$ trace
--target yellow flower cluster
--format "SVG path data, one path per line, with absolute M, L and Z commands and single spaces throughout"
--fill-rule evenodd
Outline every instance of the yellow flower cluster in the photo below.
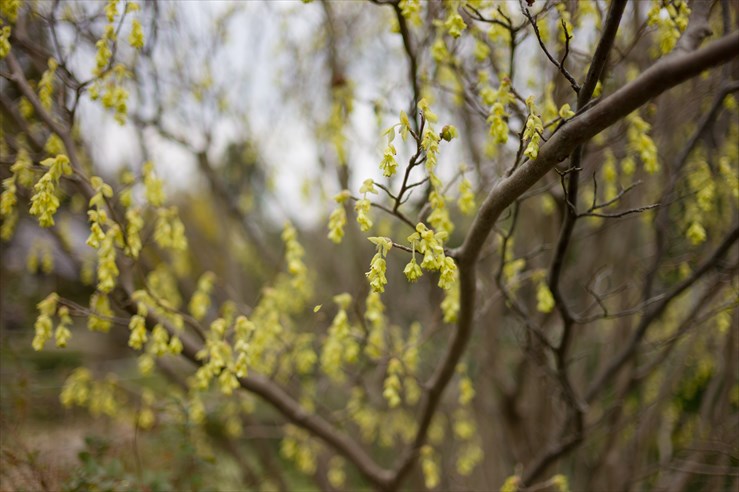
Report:
M 385 275 L 386 271 L 386 263 L 385 258 L 392 247 L 392 242 L 389 238 L 381 237 L 370 237 L 369 240 L 376 245 L 377 252 L 371 260 L 370 271 L 365 274 L 369 281 L 373 291 L 380 293 L 384 292 L 384 286 L 388 283 Z
M 352 300 L 351 296 L 346 293 L 337 295 L 333 299 L 339 309 L 330 326 L 328 332 L 321 355 L 321 368 L 323 372 L 335 381 L 343 381 L 344 377 L 342 370 L 342 362 L 353 363 L 357 361 L 359 353 L 359 345 L 352 333 L 352 329 L 348 319 L 347 310 Z
M 417 104 L 418 109 L 422 112 L 424 118 L 427 122 L 434 123 L 438 121 L 438 116 L 431 111 L 429 102 L 426 98 L 422 98 Z
M 656 27 L 657 31 L 657 37 L 656 50 L 652 47 L 652 55 L 656 57 L 660 55 L 664 55 L 670 52 L 674 48 L 682 33 L 686 28 L 689 20 L 690 10 L 685 0 L 677 0 L 669 2 L 663 2 L 659 0 L 652 0 L 652 6 L 647 15 L 647 22 L 650 27 Z
M 103 76 L 106 80 L 103 87 L 103 93 L 100 97 L 100 87 L 102 83 L 102 79 L 97 80 L 90 90 L 90 95 L 93 100 L 100 98 L 104 108 L 114 111 L 114 118 L 121 126 L 125 123 L 127 112 L 128 91 L 123 86 L 123 81 L 129 77 L 129 73 L 123 64 L 115 64 L 112 71 L 113 76 L 110 76 L 110 72 L 106 72 Z
M 96 175 L 90 179 L 90 184 L 95 192 L 89 203 L 88 217 L 91 223 L 91 232 L 86 243 L 97 250 L 98 261 L 97 274 L 98 285 L 97 289 L 101 292 L 107 294 L 114 288 L 119 274 L 119 270 L 116 264 L 116 246 L 123 247 L 123 237 L 118 224 L 109 225 L 107 231 L 103 231 L 103 226 L 107 225 L 108 219 L 105 211 L 106 199 L 113 197 L 113 189 Z
M 210 325 L 205 345 L 196 355 L 196 359 L 205 361 L 197 370 L 191 380 L 191 386 L 198 390 L 206 390 L 209 386 L 212 379 L 216 378 L 220 389 L 225 395 L 231 395 L 234 390 L 240 386 L 236 372 L 236 364 L 234 360 L 232 347 L 226 338 L 226 334 L 229 328 L 229 323 L 223 318 L 217 318 Z M 243 374 L 246 372 L 245 363 L 246 356 L 239 358 L 240 354 L 235 358 L 239 365 L 239 372 Z M 242 343 L 240 348 L 242 352 L 249 348 Z
M 707 237 L 706 227 L 714 216 L 713 211 L 720 194 L 708 163 L 700 155 L 690 166 L 690 171 L 687 176 L 687 184 L 689 188 L 695 195 L 695 201 L 686 202 L 684 217 L 688 226 L 685 233 L 691 244 L 696 246 L 706 241 Z M 736 180 L 736 176 L 732 176 L 729 181 Z
M 190 301 L 188 308 L 190 313 L 195 319 L 199 321 L 203 319 L 207 313 L 211 305 L 210 296 L 216 276 L 211 272 L 205 272 L 199 279 L 197 283 L 197 288 Z
M 550 479 L 550 481 L 556 490 L 558 492 L 570 492 L 569 482 L 566 476 L 562 474 L 557 474 Z
M 177 207 L 173 206 L 168 208 L 162 208 L 158 209 L 154 235 L 155 242 L 163 249 L 169 249 L 177 251 L 185 251 L 187 248 L 187 239 L 185 235 L 185 228 L 179 217 Z
M 476 434 L 476 426 L 474 420 L 472 420 L 466 409 L 460 408 L 455 411 L 454 416 L 453 429 L 456 436 L 463 440 L 469 440 Z
M 62 175 L 72 175 L 72 170 L 68 156 L 60 154 L 53 158 L 48 158 L 41 162 L 41 165 L 49 169 L 34 186 L 34 193 L 31 199 L 31 204 L 30 213 L 38 218 L 41 227 L 50 227 L 54 225 L 54 215 L 60 205 L 60 201 L 56 194 L 60 179 Z
M 396 358 L 391 358 L 388 364 L 387 375 L 383 384 L 383 396 L 388 403 L 389 408 L 396 408 L 402 401 L 400 394 L 402 388 L 400 377 L 403 373 L 403 368 L 401 362 Z
M 72 323 L 67 306 L 61 306 L 57 309 L 59 297 L 56 293 L 52 293 L 43 300 L 38 303 L 39 315 L 34 325 L 35 334 L 32 343 L 33 350 L 40 351 L 52 336 L 53 322 L 53 315 L 58 314 L 60 321 L 55 333 L 56 345 L 59 347 L 65 347 L 67 342 L 71 336 L 69 329 Z
M 386 377 L 383 384 L 383 396 L 391 409 L 398 407 L 403 400 L 409 405 L 415 405 L 420 398 L 422 392 L 416 378 L 419 361 L 419 354 L 418 349 L 422 329 L 420 323 L 412 322 L 408 339 L 404 342 L 395 326 L 392 333 L 394 341 L 394 350 L 397 355 L 391 357 L 388 363 Z
M 50 133 L 48 138 L 44 145 L 44 150 L 50 155 L 62 154 L 66 154 L 66 151 L 63 142 L 59 136 L 54 133 Z
M 529 115 L 526 122 L 523 136 L 524 140 L 528 140 L 527 146 L 523 154 L 533 160 L 537 158 L 543 131 L 544 131 L 543 124 L 540 117 L 537 113 L 537 109 L 534 103 L 533 96 L 531 96 L 525 101 L 529 110 Z
M 92 331 L 108 332 L 112 324 L 112 319 L 114 314 L 110 306 L 109 298 L 105 293 L 95 292 L 91 297 L 89 305 L 90 307 L 90 312 L 88 318 L 88 329 Z
M 182 316 L 178 311 L 181 301 L 175 282 L 171 274 L 166 267 L 161 265 L 147 276 L 147 283 L 149 288 L 149 292 L 142 290 L 135 291 L 132 295 L 132 299 L 136 301 L 139 315 L 146 317 L 150 311 L 157 319 L 163 320 L 176 329 L 181 331 L 184 327 L 184 321 Z
M 416 380 L 419 362 L 419 349 L 422 327 L 418 321 L 411 323 L 409 336 L 404 345 L 401 358 L 405 372 L 405 377 L 403 382 L 404 396 L 405 401 L 410 405 L 416 404 L 420 398 L 421 394 L 421 388 Z
M 391 177 L 396 173 L 398 164 L 395 158 L 397 151 L 394 145 L 390 141 L 384 151 L 383 158 L 380 164 L 380 167 L 385 177 Z M 394 137 L 394 130 L 392 134 Z
M 456 38 L 460 37 L 462 33 L 467 27 L 467 26 L 462 17 L 456 11 L 452 11 L 444 23 L 444 26 L 449 34 L 453 37 Z
M 26 267 L 29 273 L 36 274 L 39 270 L 39 265 L 42 272 L 46 274 L 52 273 L 54 268 L 54 261 L 51 247 L 48 242 L 38 239 L 33 241 L 26 257 Z
M 417 263 L 415 257 L 415 249 L 411 260 L 405 267 L 403 272 L 410 283 L 416 282 L 423 274 L 421 267 Z
M 401 15 L 411 24 L 415 26 L 420 26 L 422 23 L 420 15 L 421 4 L 420 0 L 400 0 L 398 6 L 401 11 Z
M 418 223 L 416 227 L 416 231 L 407 238 L 408 242 L 411 243 L 413 252 L 411 261 L 404 270 L 404 272 L 409 281 L 415 281 L 422 275 L 421 268 L 431 271 L 439 270 L 441 273 L 438 286 L 446 290 L 451 289 L 456 280 L 457 268 L 452 258 L 445 256 L 443 245 L 448 236 L 447 232 L 443 230 L 435 233 L 433 230 L 429 229 L 422 223 Z M 420 267 L 416 264 L 415 255 L 416 250 L 420 253 L 424 255 Z
M 456 466 L 458 473 L 463 476 L 469 476 L 477 465 L 484 459 L 484 453 L 482 447 L 476 442 L 466 442 L 461 448 L 457 457 Z
M 420 454 L 420 460 L 426 488 L 433 489 L 439 485 L 440 481 L 440 474 L 438 462 L 438 457 L 431 446 L 427 444 L 421 447 Z
M 56 69 L 58 68 L 58 62 L 53 58 L 49 58 L 48 63 L 48 69 L 43 73 L 38 85 L 39 89 L 39 99 L 43 107 L 48 110 L 51 109 L 53 102 L 53 83 Z
M 125 254 L 132 258 L 138 258 L 140 252 L 143 246 L 140 236 L 140 233 L 144 225 L 144 220 L 139 210 L 135 208 L 128 208 L 125 214 L 126 222 L 125 245 Z
M 143 389 L 141 396 L 141 404 L 137 414 L 135 423 L 137 427 L 143 430 L 149 429 L 154 425 L 156 418 L 153 408 L 155 400 L 155 395 L 153 391 L 149 389 Z
M 105 8 L 106 18 L 108 22 L 105 26 L 101 37 L 96 43 L 97 50 L 95 60 L 95 67 L 92 74 L 97 78 L 88 91 L 92 100 L 100 99 L 105 108 L 113 111 L 115 120 L 122 125 L 126 122 L 127 111 L 128 91 L 123 87 L 123 83 L 130 75 L 125 66 L 120 63 L 113 65 L 113 53 L 117 37 L 116 29 L 114 23 L 115 19 L 118 14 L 118 0 L 109 0 Z M 130 45 L 136 49 L 142 49 L 144 44 L 143 27 L 138 19 L 133 19 L 128 40 Z M 126 13 L 137 11 L 139 8 L 137 4 L 130 2 L 126 4 Z
M 555 301 L 553 296 L 545 280 L 543 280 L 538 283 L 536 296 L 537 298 L 537 310 L 543 313 L 548 313 L 553 310 L 555 305 Z
M 451 56 L 446 46 L 446 43 L 442 34 L 439 32 L 438 36 L 434 42 L 431 47 L 431 54 L 433 58 L 436 62 L 441 64 L 446 61 L 450 60 Z
M 494 141 L 499 144 L 503 144 L 507 142 L 508 138 L 508 126 L 506 120 L 508 116 L 504 108 L 503 104 L 499 102 L 495 102 L 492 106 L 490 114 L 487 121 L 490 125 L 490 136 L 493 137 Z
M 22 5 L 22 0 L 0 0 L 0 13 L 12 23 L 14 23 L 17 19 L 17 17 Z
M 320 450 L 320 446 L 316 441 L 312 439 L 307 431 L 291 424 L 284 426 L 284 438 L 282 439 L 280 451 L 283 457 L 294 462 L 300 471 L 305 474 L 310 475 L 315 473 L 317 465 L 317 457 Z
M 310 373 L 318 360 L 318 357 L 313 345 L 314 335 L 310 333 L 304 333 L 299 335 L 298 335 L 293 343 L 293 359 L 295 367 L 299 374 L 306 374 Z
M 271 374 L 279 364 L 280 375 L 284 376 L 293 362 L 291 357 L 285 357 L 285 351 L 293 343 L 292 352 L 296 359 L 301 358 L 300 364 L 304 369 L 314 364 L 315 358 L 308 353 L 312 348 L 312 340 L 308 338 L 298 339 L 292 329 L 291 314 L 302 313 L 312 292 L 312 285 L 307 267 L 302 262 L 302 249 L 298 243 L 296 231 L 288 223 L 282 236 L 286 246 L 286 261 L 289 265 L 287 274 L 279 274 L 274 286 L 264 288 L 259 302 L 252 312 L 251 320 L 256 328 L 250 341 L 250 358 L 252 367 L 259 372 Z
M 343 167 L 347 164 L 346 145 L 347 139 L 345 129 L 349 121 L 354 105 L 354 83 L 350 80 L 344 79 L 342 74 L 341 76 L 332 81 L 331 94 L 331 108 L 329 116 L 327 120 L 320 129 L 321 135 L 325 135 L 326 140 L 332 144 L 336 152 L 338 164 Z
M 112 51 L 111 46 L 115 41 L 116 38 L 115 29 L 112 23 L 105 26 L 102 37 L 96 42 L 97 53 L 95 58 L 96 64 L 93 74 L 95 76 L 101 76 L 106 70 L 112 58 Z
M 129 328 L 131 332 L 129 338 L 128 345 L 135 350 L 141 350 L 148 339 L 148 337 L 145 318 L 148 312 L 148 310 L 144 303 L 138 302 L 137 314 L 132 316 L 129 322 Z
M 366 299 L 366 308 L 364 316 L 370 328 L 365 349 L 365 354 L 372 360 L 376 361 L 380 359 L 386 347 L 385 338 L 385 332 L 386 320 L 384 315 L 385 307 L 378 292 L 371 290 Z
M 461 375 L 459 383 L 459 396 L 458 400 L 460 405 L 463 406 L 467 405 L 471 402 L 475 395 L 474 387 L 470 378 L 466 373 L 467 369 L 465 364 L 459 364 L 456 371 Z
M 564 103 L 560 108 L 558 112 L 559 116 L 564 120 L 566 120 L 575 116 L 575 112 L 573 111 L 568 103 Z
M 355 210 L 357 213 L 357 221 L 360 227 L 360 230 L 364 232 L 368 231 L 372 227 L 373 222 L 369 214 L 371 206 L 371 202 L 367 197 L 368 193 L 378 194 L 372 179 L 365 180 L 360 188 L 360 193 L 363 193 L 363 198 L 357 201 L 355 205 Z
M 144 40 L 143 27 L 138 19 L 133 19 L 131 26 L 131 31 L 128 40 L 130 45 L 135 48 L 141 50 L 144 46 Z
M 626 117 L 628 125 L 627 133 L 628 147 L 630 151 L 638 153 L 641 160 L 647 173 L 653 174 L 660 170 L 657 153 L 657 148 L 654 142 L 647 133 L 652 127 L 635 112 Z
M 432 189 L 429 195 L 429 202 L 431 206 L 431 212 L 428 217 L 428 221 L 435 230 L 446 232 L 449 236 L 455 227 L 450 218 L 448 209 L 446 205 L 446 200 L 443 194 L 443 189 L 442 184 L 438 177 L 432 172 L 429 173 Z
M 69 407 L 73 405 L 83 406 L 87 403 L 90 395 L 90 384 L 92 381 L 92 376 L 89 370 L 85 368 L 78 368 L 67 377 L 60 395 L 60 401 L 65 407 Z
M 31 170 L 31 161 L 26 149 L 21 148 L 17 154 L 16 161 L 11 167 L 11 176 L 2 181 L 3 191 L 0 195 L 0 215 L 3 219 L 3 223 L 0 229 L 0 238 L 5 241 L 9 240 L 12 236 L 18 217 L 16 208 L 17 202 L 17 184 L 29 187 L 33 182 L 33 174 Z
M 342 241 L 344 234 L 344 230 L 347 220 L 346 212 L 344 204 L 350 196 L 349 191 L 345 190 L 334 196 L 334 199 L 338 205 L 330 214 L 328 228 L 329 229 L 328 238 L 334 243 L 338 244 Z
M 327 474 L 327 478 L 332 486 L 337 489 L 343 489 L 346 481 L 346 474 L 344 470 L 345 460 L 339 456 L 333 456 L 329 462 L 329 468 Z
M 74 405 L 87 407 L 93 416 L 104 414 L 111 417 L 117 415 L 120 407 L 121 398 L 117 396 L 117 380 L 113 375 L 109 375 L 103 380 L 95 381 L 87 368 L 77 368 L 65 381 L 60 396 L 61 403 L 66 407 L 70 407 Z
M 474 50 L 474 54 L 475 58 L 478 62 L 482 62 L 488 58 L 490 54 L 490 49 L 487 44 L 480 40 L 476 40 Z
M 106 415 L 110 417 L 117 415 L 120 407 L 120 401 L 116 396 L 117 380 L 115 375 L 109 373 L 104 380 L 94 381 L 90 390 L 90 396 L 88 404 L 88 409 L 93 416 Z
M 351 419 L 359 428 L 361 437 L 364 441 L 371 442 L 375 441 L 380 421 L 380 417 L 377 411 L 373 409 L 373 406 L 367 403 L 364 391 L 361 388 L 355 387 L 352 390 L 351 395 L 346 408 Z
M 446 323 L 453 323 L 457 321 L 457 317 L 460 307 L 460 292 L 458 278 L 457 278 L 454 283 L 449 289 L 445 290 L 444 297 L 440 306 L 442 310 L 443 320 Z
M 472 189 L 471 182 L 467 178 L 463 178 L 460 184 L 459 191 L 459 197 L 457 204 L 461 212 L 466 215 L 471 215 L 475 210 L 476 205 L 475 202 L 475 195 Z
M 308 270 L 303 261 L 304 253 L 304 249 L 297 239 L 297 232 L 293 226 L 289 223 L 285 225 L 282 236 L 281 236 L 286 248 L 285 259 L 290 277 L 291 286 L 297 291 L 306 286 L 306 279 Z
M 0 59 L 3 59 L 10 53 L 11 47 L 9 40 L 13 29 L 9 26 L 2 26 L 0 29 Z
M 155 207 L 160 207 L 165 203 L 166 197 L 163 187 L 163 181 L 156 176 L 153 162 L 147 160 L 142 167 L 142 173 L 145 191 L 145 198 L 149 204 Z
M 432 171 L 436 166 L 438 158 L 439 147 L 439 143 L 441 139 L 440 135 L 436 133 L 429 124 L 424 131 L 422 139 L 421 145 L 426 152 L 426 170 Z M 428 114 L 425 111 L 424 114 Z
M 455 371 L 460 375 L 459 384 L 459 393 L 458 400 L 460 407 L 453 413 L 453 429 L 456 436 L 464 442 L 458 453 L 456 464 L 457 470 L 461 475 L 465 476 L 469 475 L 476 466 L 481 462 L 484 455 L 477 432 L 475 421 L 469 409 L 469 405 L 475 395 L 475 391 L 471 379 L 468 374 L 466 364 L 460 362 Z

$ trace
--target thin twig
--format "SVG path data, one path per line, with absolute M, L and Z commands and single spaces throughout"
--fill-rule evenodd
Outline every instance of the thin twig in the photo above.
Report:
M 562 75 L 569 81 L 571 86 L 576 93 L 579 93 L 580 87 L 575 79 L 564 66 L 563 63 L 558 62 L 550 53 L 545 44 L 542 38 L 536 22 L 531 15 L 528 9 L 523 4 L 522 0 L 519 0 L 522 12 L 533 28 L 540 46 L 551 63 L 555 65 Z M 566 44 L 569 44 L 567 37 L 566 39 Z M 565 59 L 567 54 L 565 53 Z

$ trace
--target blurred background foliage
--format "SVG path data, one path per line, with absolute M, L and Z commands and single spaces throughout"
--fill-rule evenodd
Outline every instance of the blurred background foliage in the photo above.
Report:
M 442 145 L 438 166 L 453 227 L 447 246 L 461 245 L 473 219 L 456 205 L 462 176 L 470 180 L 478 206 L 499 178 L 521 162 L 529 93 L 556 128 L 562 104 L 575 104 L 571 86 L 542 54 L 518 2 L 361 2 L 266 3 L 146 2 L 136 14 L 144 34 L 144 48 L 118 43 L 112 59 L 125 65 L 124 75 L 91 75 L 110 4 L 87 2 L 24 2 L 11 23 L 10 0 L 2 0 L 3 25 L 14 26 L 9 42 L 24 75 L 37 91 L 51 53 L 59 60 L 52 112 L 70 131 L 85 174 L 102 176 L 118 197 L 128 189 L 134 201 L 148 201 L 143 163 L 150 160 L 185 228 L 187 251 L 154 247 L 156 212 L 147 208 L 141 236 L 145 247 L 135 263 L 119 260 L 123 290 L 144 283 L 186 316 L 203 272 L 213 272 L 215 280 L 205 320 L 250 315 L 290 272 L 285 259 L 290 243 L 280 238 L 286 223 L 295 224 L 307 271 L 307 289 L 281 298 L 286 333 L 270 353 L 277 361 L 266 375 L 311 414 L 320 415 L 361 444 L 378 464 L 391 469 L 415 436 L 418 405 L 408 394 L 423 386 L 443 358 L 454 324 L 444 322 L 437 274 L 428 272 L 414 285 L 402 273 L 410 255 L 396 247 L 388 254 L 383 323 L 388 350 L 377 360 L 367 357 L 342 367 L 343 382 L 318 369 L 329 327 L 342 307 L 333 297 L 344 292 L 353 296 L 347 311 L 353 335 L 365 348 L 372 322 L 366 314 L 371 297 L 365 274 L 375 249 L 366 236 L 386 236 L 406 246 L 411 229 L 399 218 L 373 207 L 374 227 L 366 234 L 356 225 L 353 199 L 343 204 L 349 219 L 341 246 L 328 241 L 326 225 L 335 194 L 347 188 L 354 197 L 367 177 L 396 190 L 401 178 L 383 179 L 379 167 L 387 129 L 404 109 L 417 126 L 417 96 L 427 97 L 441 122 L 457 126 L 460 137 Z M 736 229 L 739 114 L 735 97 L 738 65 L 736 59 L 661 96 L 588 142 L 579 175 L 579 217 L 565 255 L 559 289 L 573 317 L 564 367 L 582 408 L 580 428 L 572 421 L 553 342 L 566 331 L 547 284 L 567 209 L 566 161 L 519 198 L 498 221 L 479 261 L 474 334 L 430 427 L 427 447 L 402 488 L 406 490 L 516 490 L 525 471 L 570 438 L 574 443 L 527 484 L 532 490 L 735 490 L 739 479 L 739 333 L 736 247 L 714 262 L 712 255 Z M 83 244 L 88 232 L 86 200 L 71 179 L 62 185 L 55 229 L 40 229 L 26 210 L 33 187 L 18 188 L 19 213 L 14 235 L 2 243 L 0 274 L 0 426 L 0 489 L 5 490 L 366 490 L 371 485 L 349 462 L 249 392 L 211 389 L 194 399 L 188 387 L 194 366 L 175 356 L 161 357 L 152 373 L 142 369 L 142 357 L 128 346 L 132 301 L 119 290 L 112 291 L 114 328 L 107 334 L 86 330 L 89 300 L 95 292 L 95 252 Z M 684 2 L 629 2 L 599 92 L 609 95 L 670 52 L 684 29 Z M 531 2 L 541 34 L 579 79 L 584 78 L 608 8 L 604 1 Z M 2 80 L 2 180 L 7 180 L 22 148 L 29 149 L 34 174 L 48 155 L 50 131 L 7 75 Z M 72 310 L 72 339 L 66 348 L 31 349 L 38 302 L 55 291 Z M 628 344 L 640 320 L 706 263 L 711 267 L 671 300 L 612 378 L 593 388 L 593 382 Z M 507 77 L 517 94 L 510 106 L 508 144 L 498 145 L 491 136 L 486 88 L 500 88 Z M 384 394 L 392 359 L 419 361 L 402 384 L 403 403 L 392 408 Z M 716 37 L 736 29 L 736 2 L 716 2 L 708 20 Z M 82 378 L 93 396 L 82 407 L 61 405 L 60 394 L 69 376 Z M 410 217 L 428 218 L 430 186 L 417 186 L 401 209 Z M 125 108 L 88 98 L 98 79 L 101 91 L 126 88 Z M 401 170 L 416 150 L 415 141 L 396 142 Z M 659 166 L 650 170 L 648 160 L 643 135 L 654 144 Z M 128 2 L 119 2 L 116 19 L 129 30 Z M 457 12 L 468 29 L 458 38 L 451 30 Z M 569 25 L 573 45 L 565 45 L 562 26 Z M 393 205 L 381 192 L 373 201 Z M 412 176 L 425 180 L 421 165 Z

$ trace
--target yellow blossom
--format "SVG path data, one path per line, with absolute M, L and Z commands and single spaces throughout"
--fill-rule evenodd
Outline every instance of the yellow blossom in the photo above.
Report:
M 555 301 L 553 296 L 546 282 L 540 281 L 537 287 L 537 310 L 543 313 L 548 313 L 552 311 L 555 305 Z

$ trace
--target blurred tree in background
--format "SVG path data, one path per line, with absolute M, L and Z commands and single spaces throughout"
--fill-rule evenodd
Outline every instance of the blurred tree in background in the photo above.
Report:
M 83 2 L 0 0 L 1 326 L 2 345 L 0 483 L 3 490 L 735 490 L 739 481 L 739 295 L 739 206 L 738 9 L 736 1 L 502 1 L 478 0 L 273 3 Z

